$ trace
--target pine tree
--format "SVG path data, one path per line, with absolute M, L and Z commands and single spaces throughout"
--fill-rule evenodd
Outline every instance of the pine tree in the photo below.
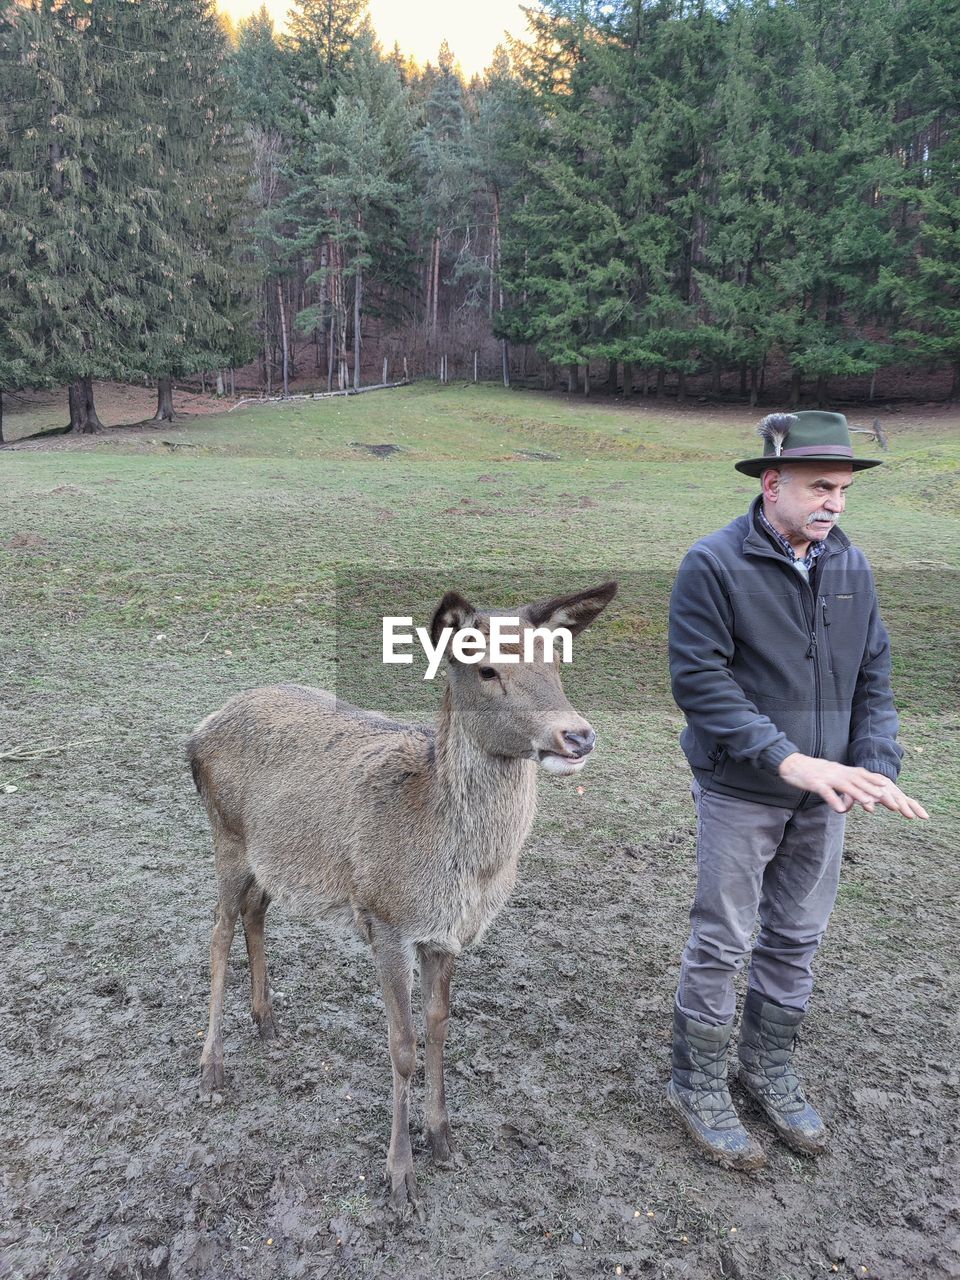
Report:
M 147 133 L 156 136 L 156 196 L 166 228 L 179 253 L 172 260 L 157 263 L 159 304 L 149 317 L 144 332 L 142 369 L 158 380 L 158 419 L 173 417 L 171 379 L 210 369 L 245 363 L 253 351 L 246 292 L 250 281 L 237 252 L 246 178 L 240 167 L 240 142 L 234 117 L 234 83 L 227 70 L 228 49 L 214 9 L 206 0 L 141 0 L 144 45 L 156 71 L 146 68 Z
M 47 377 L 70 384 L 71 429 L 96 430 L 100 426 L 93 403 L 92 378 L 121 376 L 128 366 L 152 300 L 149 291 L 133 289 L 137 242 L 151 216 L 136 209 L 133 202 L 149 171 L 137 149 L 136 95 L 124 81 L 134 6 L 106 0 L 96 6 L 43 0 L 31 9 L 20 9 L 3 34 L 4 73 L 14 63 L 19 72 L 5 81 L 12 86 L 7 101 L 10 122 L 0 188 L 15 218 L 21 222 L 28 247 L 23 269 L 10 279 L 16 296 L 15 309 L 31 316 L 30 339 L 42 352 Z M 124 94 L 132 112 L 118 121 L 114 109 Z M 147 235 L 162 254 L 163 231 L 153 225 Z M 0 243 L 0 257 L 8 259 L 7 243 Z
M 437 68 L 428 65 L 419 87 L 421 96 L 429 86 L 429 91 L 423 101 L 422 123 L 413 143 L 419 174 L 422 216 L 420 230 L 421 244 L 428 246 L 424 290 L 424 323 L 432 339 L 436 339 L 441 312 L 440 296 L 450 268 L 450 256 L 463 245 L 456 235 L 470 225 L 470 197 L 475 181 L 476 158 L 473 150 L 463 82 L 447 42 L 442 41 Z M 444 270 L 445 254 L 448 260 Z
M 936 0 L 911 0 L 896 12 L 892 44 L 896 52 L 892 83 L 892 113 L 896 121 L 894 158 L 899 166 L 886 191 L 895 203 L 895 230 L 904 253 L 898 262 L 887 262 L 882 285 L 902 319 L 897 335 L 917 363 L 948 366 L 952 371 L 951 399 L 960 397 L 960 104 L 956 93 L 960 69 L 960 17 L 955 6 L 939 4 Z
M 29 97 L 31 72 L 24 56 L 29 40 L 18 27 L 31 21 L 12 0 L 0 6 L 0 73 L 5 89 L 0 119 L 0 168 L 7 176 L 2 181 L 6 198 L 0 201 L 0 444 L 3 440 L 3 392 L 46 383 L 44 352 L 36 331 L 34 302 L 24 287 L 32 263 L 31 232 L 22 215 L 30 198 L 36 203 L 36 194 L 26 175 L 13 169 L 11 163 L 22 141 L 15 135 L 23 125 L 22 102 Z
M 93 378 L 150 374 L 163 378 L 245 357 L 247 324 L 231 266 L 238 191 L 222 71 L 223 31 L 206 0 L 99 0 L 92 6 L 80 0 L 41 0 L 31 9 L 20 8 L 4 26 L 0 54 L 10 71 L 1 177 L 8 221 L 0 223 L 0 267 L 12 284 L 5 306 L 23 320 L 13 331 L 35 366 L 30 380 L 68 382 L 72 430 L 89 431 L 100 427 L 93 400 Z
M 365 0 L 358 4 L 349 0 L 294 0 L 287 22 L 295 82 L 302 107 L 313 116 L 331 114 L 349 68 L 350 54 L 363 22 L 366 5 Z
M 313 116 L 307 129 L 304 163 L 291 173 L 292 188 L 281 215 L 294 229 L 286 244 L 288 252 L 309 255 L 320 263 L 307 282 L 324 286 L 326 297 L 321 305 L 306 307 L 297 317 L 298 328 L 309 331 L 325 318 L 327 298 L 338 363 L 338 387 L 346 389 L 349 379 L 347 344 L 349 292 L 352 285 L 354 350 L 353 385 L 359 388 L 361 376 L 362 321 L 366 280 L 389 271 L 389 264 L 401 244 L 409 129 L 405 96 L 394 66 L 382 60 L 370 30 L 364 27 L 351 49 L 351 68 L 334 103 L 333 116 Z

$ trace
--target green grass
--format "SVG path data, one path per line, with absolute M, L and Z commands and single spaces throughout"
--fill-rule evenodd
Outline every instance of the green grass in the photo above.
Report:
M 651 771 L 672 806 L 685 804 L 678 714 L 670 699 L 665 667 L 666 600 L 673 571 L 689 543 L 744 510 L 756 487 L 731 467 L 751 446 L 751 414 L 592 404 L 566 398 L 479 387 L 414 387 L 365 397 L 249 408 L 163 430 L 99 438 L 93 448 L 0 453 L 4 498 L 1 537 L 8 666 L 16 672 L 14 738 L 61 741 L 89 735 L 87 720 L 107 724 L 112 745 L 135 738 L 144 717 L 173 743 L 194 718 L 236 688 L 281 678 L 328 684 L 348 669 L 347 694 L 395 711 L 428 712 L 438 699 L 435 687 L 410 681 L 409 670 L 356 659 L 379 641 L 378 615 L 411 611 L 419 624 L 449 586 L 500 606 L 618 576 L 622 593 L 601 625 L 584 636 L 565 682 L 572 701 L 596 721 L 604 739 L 604 762 L 590 773 L 579 818 L 619 838 L 643 816 Z M 896 689 L 903 714 L 909 786 L 931 804 L 957 812 L 960 454 L 956 418 L 902 415 L 891 423 L 889 465 L 857 478 L 844 525 L 875 563 L 896 657 Z M 374 458 L 361 444 L 397 445 L 392 457 Z M 564 807 L 547 806 L 545 821 L 570 821 Z M 11 539 L 26 533 L 34 545 L 11 547 Z

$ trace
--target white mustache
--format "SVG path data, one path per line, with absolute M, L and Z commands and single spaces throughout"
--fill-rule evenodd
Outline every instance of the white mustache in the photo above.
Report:
M 808 518 L 807 524 L 813 523 L 819 521 L 828 521 L 834 526 L 839 520 L 841 515 L 823 511 L 815 513 Z

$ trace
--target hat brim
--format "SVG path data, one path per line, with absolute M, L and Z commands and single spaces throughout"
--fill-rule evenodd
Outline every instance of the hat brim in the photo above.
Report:
M 849 464 L 855 472 L 883 464 L 884 459 L 842 458 L 835 455 L 806 456 L 797 458 L 768 456 L 740 461 L 735 464 L 735 469 L 743 474 L 758 478 L 768 469 L 775 469 L 781 466 L 802 463 L 806 464 L 819 462 L 828 463 L 834 466 Z

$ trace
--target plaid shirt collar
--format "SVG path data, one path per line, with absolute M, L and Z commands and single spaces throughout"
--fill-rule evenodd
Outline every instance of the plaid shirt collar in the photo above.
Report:
M 781 534 L 766 517 L 761 504 L 757 509 L 758 518 L 761 526 L 775 541 L 783 551 L 794 567 L 805 579 L 809 580 L 809 575 L 815 564 L 826 548 L 826 540 L 820 541 L 811 541 L 807 553 L 803 558 L 798 556 L 786 537 Z

